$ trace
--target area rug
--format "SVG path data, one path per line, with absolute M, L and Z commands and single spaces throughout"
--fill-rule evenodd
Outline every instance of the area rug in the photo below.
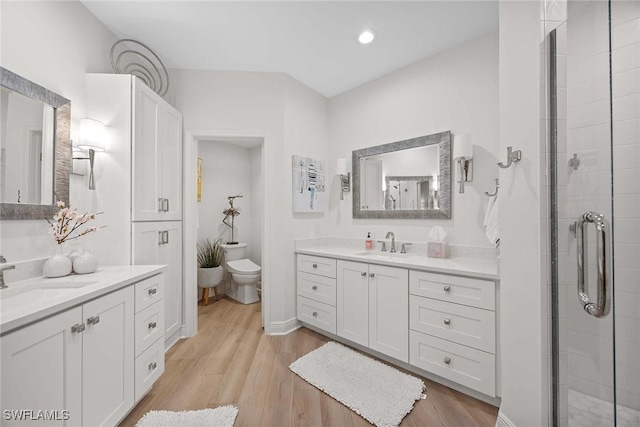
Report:
M 233 406 L 229 405 L 211 409 L 207 409 L 177 412 L 160 410 L 158 411 L 150 411 L 141 418 L 136 425 L 136 427 L 233 427 L 239 410 Z
M 376 426 L 385 427 L 398 426 L 402 420 L 413 408 L 414 402 L 424 397 L 423 392 L 425 388 L 423 381 L 348 348 L 335 342 L 330 342 L 291 363 L 290 369 L 306 381 L 334 398 Z

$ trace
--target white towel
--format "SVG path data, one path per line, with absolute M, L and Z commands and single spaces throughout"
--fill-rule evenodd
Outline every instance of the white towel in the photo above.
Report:
M 490 197 L 488 204 L 485 216 L 484 221 L 485 232 L 488 239 L 493 245 L 497 246 L 500 240 L 499 233 L 499 212 L 497 199 L 497 195 Z

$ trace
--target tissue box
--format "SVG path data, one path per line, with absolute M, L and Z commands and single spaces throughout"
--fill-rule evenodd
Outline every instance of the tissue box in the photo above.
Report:
M 448 250 L 447 243 L 446 241 L 440 242 L 435 241 L 433 242 L 427 242 L 427 253 L 428 257 L 435 258 L 447 258 L 447 254 Z

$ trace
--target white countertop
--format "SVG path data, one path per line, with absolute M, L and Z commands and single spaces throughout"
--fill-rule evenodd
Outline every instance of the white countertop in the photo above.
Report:
M 0 290 L 0 334 L 4 334 L 12 330 L 96 298 L 164 271 L 165 266 L 159 265 L 120 265 L 116 266 L 100 266 L 95 273 L 81 275 L 75 274 L 58 278 L 48 278 L 40 277 L 9 284 L 9 288 Z
M 405 254 L 384 252 L 377 250 L 367 251 L 353 247 L 335 246 L 316 246 L 318 247 L 298 248 L 295 253 L 326 257 L 398 267 L 416 270 L 450 274 L 494 280 L 499 280 L 496 260 L 491 258 L 460 257 L 441 259 L 428 257 L 424 254 L 409 253 Z

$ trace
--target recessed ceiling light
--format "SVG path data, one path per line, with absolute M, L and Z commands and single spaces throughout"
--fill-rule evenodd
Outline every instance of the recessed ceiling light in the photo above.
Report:
M 372 42 L 376 36 L 374 31 L 370 29 L 366 29 L 368 30 L 364 30 L 359 36 L 358 39 L 361 44 L 368 44 Z

